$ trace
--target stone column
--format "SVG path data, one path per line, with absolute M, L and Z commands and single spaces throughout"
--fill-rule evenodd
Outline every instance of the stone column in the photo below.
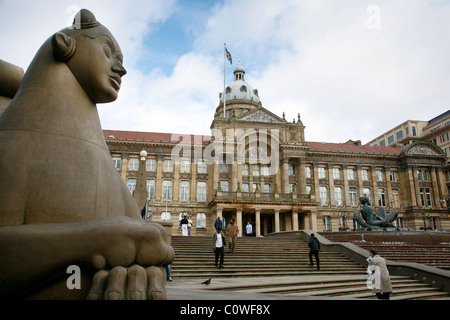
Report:
M 280 232 L 280 213 L 279 209 L 275 209 L 275 232 Z
M 343 201 L 343 205 L 347 207 L 350 207 L 351 205 L 350 200 L 350 196 L 349 192 L 350 188 L 348 182 L 348 168 L 346 164 L 343 164 L 342 167 L 342 176 L 344 185 L 343 186 L 343 197 L 344 197 Z
M 260 210 L 261 209 L 257 208 L 255 210 L 255 229 L 256 237 L 260 236 L 261 235 L 260 214 Z
M 334 185 L 333 170 L 333 166 L 332 164 L 328 164 L 327 166 L 327 170 L 329 185 L 329 190 L 330 202 L 331 207 L 335 207 L 336 205 L 335 194 Z
M 416 167 L 412 167 L 409 171 L 411 172 L 412 178 L 412 183 L 410 186 L 412 192 L 410 192 L 415 194 L 415 201 L 411 202 L 414 204 L 415 203 L 417 207 L 423 207 L 422 205 L 420 193 L 420 185 L 418 180 L 417 169 Z
M 288 163 L 288 158 L 286 157 L 285 156 L 282 160 L 282 193 L 289 193 L 289 180 Z
M 439 208 L 440 208 L 440 195 L 437 176 L 436 173 L 436 169 L 435 167 L 431 167 L 430 169 L 431 173 L 432 186 L 433 190 L 434 206 L 432 207 Z
M 242 223 L 242 208 L 236 208 L 236 225 L 237 225 L 239 229 L 239 232 L 238 236 L 241 237 L 242 237 L 242 230 L 244 227 Z
M 384 169 L 385 173 L 384 175 L 386 183 L 386 188 L 385 192 L 386 196 L 386 207 L 388 207 L 392 209 L 392 201 L 391 203 L 392 195 L 392 187 L 390 179 L 389 169 L 390 169 L 389 167 L 385 167 Z
M 298 230 L 298 209 L 293 209 L 292 212 L 292 230 Z

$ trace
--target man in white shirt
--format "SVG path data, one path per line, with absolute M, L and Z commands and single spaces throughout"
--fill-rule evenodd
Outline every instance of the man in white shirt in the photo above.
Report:
M 225 238 L 222 233 L 222 228 L 218 227 L 216 231 L 213 235 L 213 249 L 215 253 L 215 266 L 218 267 L 223 268 L 224 260 L 224 248 L 226 244 L 225 242 Z M 219 255 L 220 257 L 220 263 L 218 266 L 219 259 Z
M 252 236 L 252 225 L 249 220 L 248 223 L 246 227 L 246 236 Z

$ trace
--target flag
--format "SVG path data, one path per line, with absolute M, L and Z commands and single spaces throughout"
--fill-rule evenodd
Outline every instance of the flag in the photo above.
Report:
M 226 57 L 230 62 L 231 65 L 232 63 L 232 57 L 230 53 L 229 52 L 225 46 L 225 53 Z

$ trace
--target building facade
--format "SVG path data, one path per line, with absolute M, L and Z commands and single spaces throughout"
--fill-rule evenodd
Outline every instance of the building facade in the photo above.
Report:
M 326 143 L 305 141 L 304 134 L 305 128 L 299 115 L 291 122 L 263 107 L 257 90 L 245 81 L 245 69 L 240 64 L 234 71 L 235 78 L 220 95 L 220 101 L 212 120 L 210 136 L 182 134 L 104 130 L 104 135 L 115 166 L 132 193 L 136 193 L 140 185 L 146 187 L 147 207 L 154 220 L 173 221 L 172 234 L 180 234 L 179 221 L 183 215 L 190 215 L 193 222 L 191 235 L 210 235 L 213 231 L 214 222 L 218 217 L 226 224 L 230 218 L 234 218 L 242 235 L 248 222 L 252 223 L 254 235 L 259 236 L 273 232 L 304 229 L 320 231 L 353 229 L 353 212 L 360 207 L 359 197 L 368 195 L 375 209 L 383 205 L 388 212 L 394 209 L 400 213 L 396 222 L 398 227 L 413 229 L 450 230 L 450 221 L 447 205 L 448 192 L 444 170 L 446 156 L 443 150 L 435 144 L 428 141 L 416 141 L 402 148 L 387 146 L 371 146 L 351 141 L 344 143 Z

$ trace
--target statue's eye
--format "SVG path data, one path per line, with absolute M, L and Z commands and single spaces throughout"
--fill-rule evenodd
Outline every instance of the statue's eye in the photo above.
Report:
M 112 49 L 108 46 L 104 46 L 103 49 L 107 58 L 110 58 L 112 53 L 111 50 Z

